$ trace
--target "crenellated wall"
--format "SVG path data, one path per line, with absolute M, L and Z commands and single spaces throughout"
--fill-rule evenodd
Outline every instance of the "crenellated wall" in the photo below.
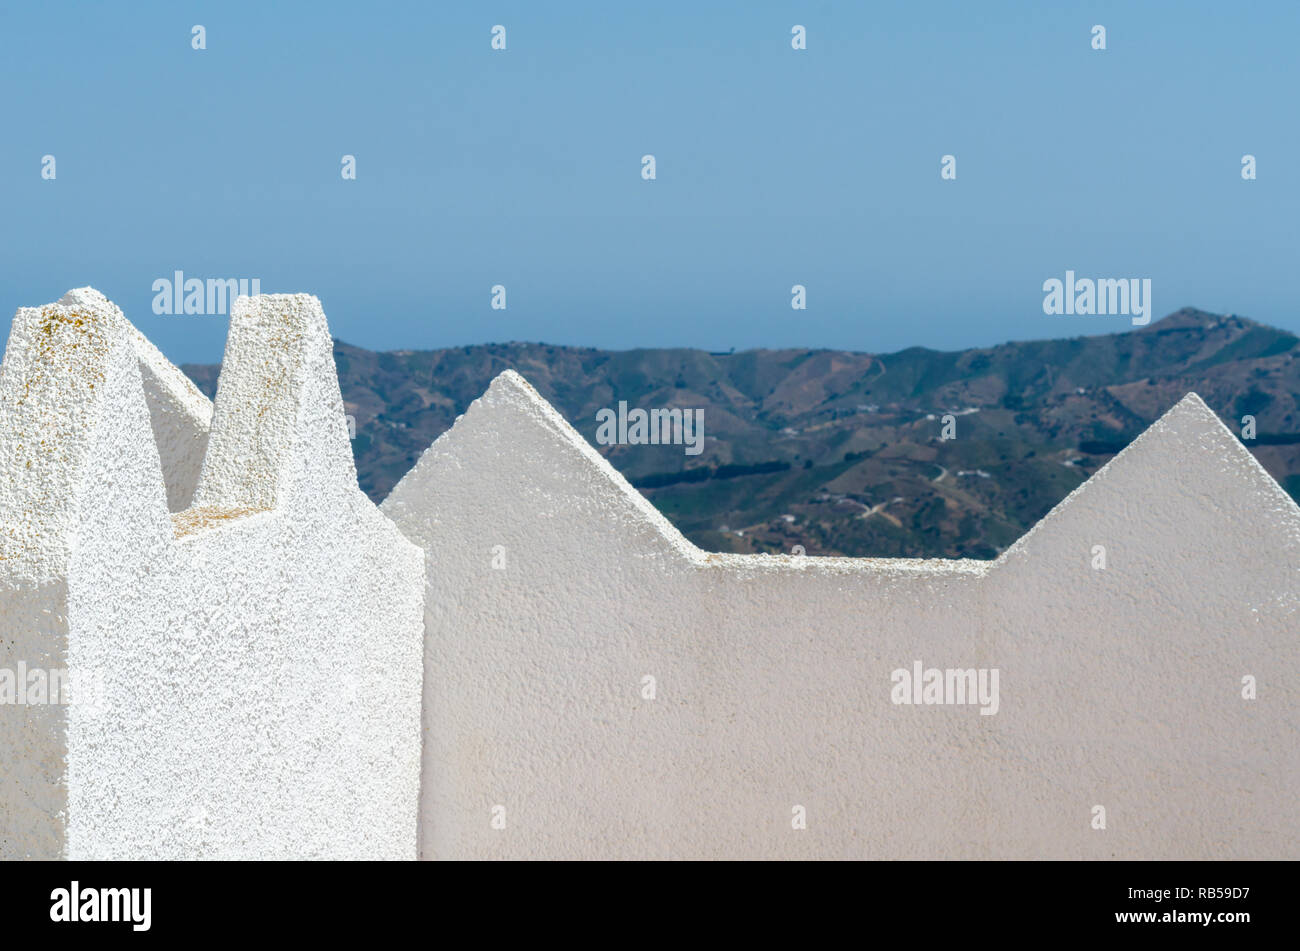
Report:
M 697 550 L 515 372 L 502 373 L 377 508 L 358 490 L 325 316 L 314 296 L 276 295 L 237 299 L 214 407 L 94 289 L 83 288 L 46 307 L 17 312 L 0 380 L 0 665 L 101 674 L 98 702 L 0 704 L 0 858 L 1300 858 L 1300 662 L 1300 510 L 1196 395 L 1189 394 L 994 562 L 719 555 Z M 982 697 L 943 693 L 966 683 L 997 689 Z
M 1300 593 L 1300 510 L 1195 395 L 1189 395 L 994 562 L 717 555 L 688 543 L 517 374 L 508 371 L 431 447 L 381 507 L 426 554 L 425 746 L 421 801 L 421 856 L 427 858 L 1250 858 L 1300 856 L 1300 668 L 1295 629 Z M 999 671 L 997 712 L 970 705 L 894 703 L 893 671 L 923 668 Z M 1242 697 L 1246 675 L 1258 678 L 1257 700 Z
M 0 604 L 8 648 L 0 660 L 102 676 L 103 702 L 0 706 L 0 856 L 7 858 L 413 858 L 415 847 L 423 581 L 419 554 L 357 489 L 325 318 L 316 299 L 302 294 L 238 299 L 216 405 L 211 409 L 100 294 L 85 288 L 48 307 L 18 311 L 0 378 L 0 459 L 13 475 L 0 494 Z

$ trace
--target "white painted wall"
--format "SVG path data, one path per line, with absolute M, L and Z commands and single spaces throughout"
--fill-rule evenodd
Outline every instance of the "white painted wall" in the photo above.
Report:
M 212 404 L 202 392 L 123 316 L 114 304 L 92 287 L 70 290 L 60 301 L 61 306 L 107 308 L 113 313 L 115 327 L 123 327 L 136 353 L 152 430 L 160 458 L 170 512 L 186 509 L 191 502 L 205 454 L 212 415 Z
M 995 562 L 706 555 L 687 542 L 518 375 L 508 371 L 430 448 L 382 507 L 425 553 L 427 578 L 420 852 L 423 858 L 1300 858 L 1300 710 L 1295 623 L 1300 596 L 1300 511 L 1195 395 L 1190 395 Z M 894 705 L 889 675 L 919 659 L 927 666 L 1000 668 L 1000 710 L 988 717 L 972 707 Z M 1259 678 L 1259 699 L 1241 699 L 1244 674 Z M 1107 546 L 1108 568 L 1091 568 L 1095 544 Z M 642 677 L 656 677 L 657 699 L 642 699 Z M 1093 806 L 1106 807 L 1107 829 L 1092 829 Z M 806 809 L 807 830 L 792 829 L 793 807 Z M 505 829 L 492 827 L 495 807 L 504 807 Z
M 209 435 L 203 405 L 103 298 L 86 291 L 44 308 L 18 311 L 0 378 L 0 467 L 14 476 L 0 487 L 0 605 L 6 660 L 104 673 L 106 706 L 0 706 L 0 858 L 413 858 L 415 853 L 423 583 L 420 555 L 357 489 L 325 318 L 316 299 L 302 294 L 238 299 L 206 452 L 196 479 L 192 455 Z M 167 506 L 192 493 L 198 504 L 172 515 Z M 159 444 L 173 461 L 165 480 Z
M 0 858 L 705 858 L 1295 858 L 1300 856 L 1300 711 L 1295 626 L 1300 605 L 1300 511 L 1195 395 L 1188 396 L 995 562 L 714 555 L 696 550 L 516 374 L 507 372 L 434 444 L 383 505 L 408 540 L 357 489 L 325 318 L 315 298 L 297 294 L 237 301 L 215 409 L 93 289 L 77 290 L 56 305 L 18 311 L 0 379 L 0 664 L 103 672 L 107 706 L 0 706 Z M 890 673 L 921 659 L 927 667 L 998 668 L 1000 710 L 892 704 Z M 1258 700 L 1241 698 L 1242 676 L 1258 678 Z M 1107 829 L 1091 828 L 1096 805 L 1106 807 Z M 1094 546 L 1106 547 L 1107 568 L 1092 568 Z M 806 811 L 807 829 L 791 828 L 794 808 Z

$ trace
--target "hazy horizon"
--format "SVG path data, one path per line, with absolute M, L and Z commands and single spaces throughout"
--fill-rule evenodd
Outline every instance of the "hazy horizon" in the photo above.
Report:
M 919 348 L 939 352 L 959 352 L 972 349 L 988 349 L 1003 345 L 1042 342 L 1109 335 L 1143 330 L 1108 318 L 1098 318 L 1099 321 L 1111 320 L 1110 330 L 1100 329 L 1093 333 L 1076 333 L 1005 339 L 963 347 L 942 348 L 913 344 L 891 349 L 853 349 L 792 344 L 783 346 L 758 346 L 734 349 L 735 354 L 759 351 L 829 351 L 882 356 Z M 670 344 L 653 346 L 597 347 L 589 344 L 536 339 L 489 340 L 430 347 L 395 347 L 379 349 L 345 338 L 334 332 L 332 336 L 336 342 L 378 353 L 419 353 L 459 349 L 469 347 L 516 346 L 541 346 L 571 349 L 593 349 L 605 352 L 629 352 L 655 350 L 697 350 L 719 355 L 730 355 L 730 347 L 722 349 Z M 1192 310 L 1216 318 L 1234 317 L 1289 333 L 1285 328 L 1254 319 L 1250 315 L 1233 312 L 1216 313 L 1188 305 L 1152 319 L 1148 326 L 1152 329 L 1169 317 Z M 221 353 L 214 360 L 187 360 L 182 363 L 201 365 L 220 364 Z
M 495 5 L 395 3 L 362 18 L 350 7 L 283 8 L 245 2 L 183 10 L 162 2 L 81 7 L 70 17 L 36 7 L 0 9 L 0 74 L 10 85 L 1 155 L 0 320 L 88 283 L 105 293 L 176 363 L 220 359 L 226 319 L 154 315 L 152 283 L 178 271 L 202 279 L 258 279 L 265 293 L 308 291 L 321 298 L 335 335 L 371 349 L 434 349 L 486 340 L 537 339 L 609 349 L 681 345 L 710 350 L 807 346 L 878 353 L 919 345 L 942 350 L 1119 330 L 1122 320 L 1057 319 L 1043 314 L 1044 281 L 1065 274 L 1151 280 L 1154 317 L 1189 302 L 1300 333 L 1293 281 L 1300 240 L 1300 185 L 1291 168 L 1300 140 L 1293 114 L 1300 4 L 1259 3 L 1246 12 L 1209 2 L 901 3 L 668 2 L 642 8 L 576 1 L 557 11 L 505 0 Z M 807 310 L 790 309 L 793 285 L 806 286 Z M 492 286 L 508 288 L 506 310 L 490 308 Z M 1257 159 L 1257 179 L 1242 180 L 1242 156 Z M 507 28 L 506 50 L 491 49 L 493 26 Z M 1092 49 L 1093 26 L 1106 27 L 1106 50 Z M 793 25 L 806 28 L 806 49 L 791 48 Z M 656 156 L 656 179 L 641 178 L 645 154 Z M 941 178 L 943 156 L 954 155 L 956 180 Z M 343 156 L 355 158 L 355 180 L 342 177 Z M 192 48 L 193 26 L 204 27 L 205 49 Z M 42 177 L 46 155 L 58 163 L 55 179 Z

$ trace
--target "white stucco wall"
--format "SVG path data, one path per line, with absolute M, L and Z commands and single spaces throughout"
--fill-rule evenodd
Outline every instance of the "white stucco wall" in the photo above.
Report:
M 0 465 L 15 475 L 0 491 L 0 605 L 6 633 L 1 661 L 103 672 L 105 706 L 0 706 L 0 858 L 414 858 L 420 739 L 419 714 L 423 584 L 421 556 L 357 489 L 325 318 L 316 299 L 302 294 L 238 299 L 205 454 L 196 485 L 187 462 L 209 433 L 203 405 L 102 296 L 79 292 L 58 305 L 18 312 L 0 378 Z M 171 476 L 165 481 L 159 446 L 173 446 Z M 191 494 L 198 504 L 173 514 L 167 505 Z
M 114 325 L 121 327 L 135 349 L 155 444 L 158 450 L 166 489 L 169 510 L 175 512 L 189 507 L 206 451 L 213 405 L 186 375 L 169 362 L 147 338 L 128 322 L 117 307 L 94 288 L 86 287 L 69 291 L 59 302 L 63 306 L 108 308 L 114 316 Z
M 420 855 L 425 858 L 1251 858 L 1300 856 L 1300 714 L 1295 623 L 1300 593 L 1300 511 L 1195 395 L 1190 395 L 995 562 L 707 555 L 688 543 L 518 375 L 508 371 L 427 451 L 382 507 L 425 553 L 427 581 Z M 972 707 L 892 704 L 891 672 L 917 661 L 938 668 L 999 668 L 1000 708 L 993 716 Z M 1259 699 L 1242 699 L 1241 677 L 1258 676 Z M 1096 544 L 1107 547 L 1107 568 L 1091 567 Z M 642 698 L 644 675 L 655 677 L 656 699 Z M 807 829 L 791 828 L 796 806 L 806 810 Z M 1097 804 L 1106 808 L 1106 829 L 1092 829 Z
M 84 287 L 52 306 L 18 311 L 0 377 L 0 664 L 102 673 L 106 706 L 0 706 L 0 858 L 669 858 L 1300 858 L 1300 704 L 1295 626 L 1300 605 L 1300 511 L 1196 396 L 1190 394 L 995 562 L 713 555 L 696 550 L 517 375 L 506 372 L 426 454 L 378 511 L 357 488 L 324 313 L 306 294 L 238 299 L 214 408 L 100 295 Z M 999 669 L 999 708 L 895 705 L 890 673 L 920 660 L 926 667 Z M 1258 699 L 1242 699 L 1245 675 L 1258 679 Z M 1106 829 L 1093 828 L 1095 806 L 1106 807 Z

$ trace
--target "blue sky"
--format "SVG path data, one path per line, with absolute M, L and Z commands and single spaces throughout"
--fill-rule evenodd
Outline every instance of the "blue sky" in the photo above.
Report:
M 44 303 L 84 283 L 99 287 L 176 362 L 219 360 L 226 328 L 223 316 L 153 316 L 151 283 L 180 269 L 192 277 L 260 277 L 263 292 L 311 291 L 322 298 L 336 337 L 371 348 L 425 348 L 516 339 L 596 346 L 825 347 L 884 352 L 916 344 L 940 349 L 1126 329 L 1126 320 L 1044 316 L 1042 282 L 1071 268 L 1081 275 L 1151 278 L 1157 316 L 1189 304 L 1300 331 L 1294 283 L 1300 268 L 1300 124 L 1296 120 L 1300 3 L 1002 2 L 567 2 L 30 4 L 0 9 L 0 239 L 3 330 L 16 307 Z M 790 310 L 792 284 L 808 287 L 808 310 Z M 956 155 L 958 180 L 940 180 L 940 156 Z M 1258 180 L 1241 181 L 1242 154 L 1257 155 Z M 656 155 L 658 180 L 642 181 L 640 156 Z M 507 27 L 507 51 L 489 49 L 493 24 Z M 807 27 L 808 50 L 790 49 L 790 27 Z M 1092 25 L 1107 26 L 1107 51 L 1090 49 Z M 506 285 L 508 309 L 491 310 L 489 289 Z M 342 155 L 356 155 L 357 180 L 340 178 Z M 191 49 L 192 25 L 206 26 L 207 50 Z M 55 155 L 57 179 L 41 180 L 41 157 Z

